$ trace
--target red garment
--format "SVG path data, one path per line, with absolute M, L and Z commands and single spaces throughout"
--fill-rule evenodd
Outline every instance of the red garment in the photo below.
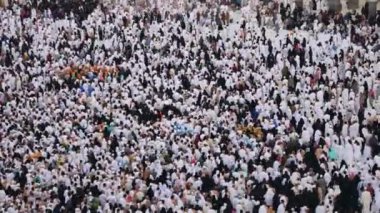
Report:
M 370 192 L 371 196 L 374 197 L 375 193 L 373 188 L 372 185 L 368 185 L 366 188 L 366 190 Z
M 314 78 L 316 81 L 320 81 L 319 80 L 321 77 L 321 71 L 319 68 L 315 71 L 314 76 Z
M 157 114 L 158 116 L 160 121 L 162 121 L 163 115 L 164 114 L 160 111 L 159 110 Z
M 374 89 L 370 89 L 369 94 L 370 97 L 373 98 L 375 97 L 375 93 Z
M 131 203 L 133 199 L 131 195 L 128 195 L 126 198 L 127 203 Z
M 196 158 L 193 156 L 191 160 L 192 165 L 193 164 L 196 164 Z

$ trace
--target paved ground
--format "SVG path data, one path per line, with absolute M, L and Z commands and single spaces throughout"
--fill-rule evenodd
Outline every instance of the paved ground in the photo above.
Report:
M 348 9 L 355 9 L 359 8 L 359 1 L 355 0 L 353 1 L 348 1 L 347 4 Z
M 359 6 L 360 8 L 364 6 L 367 0 L 359 0 Z M 377 6 L 377 10 L 380 10 L 380 0 L 376 1 L 378 2 Z
M 342 2 L 346 1 L 347 3 L 347 9 L 350 10 L 355 10 L 353 9 L 360 11 L 363 6 L 364 6 L 367 1 L 368 0 L 341 0 L 341 2 Z M 380 10 L 380 0 L 378 0 L 377 9 L 378 10 Z

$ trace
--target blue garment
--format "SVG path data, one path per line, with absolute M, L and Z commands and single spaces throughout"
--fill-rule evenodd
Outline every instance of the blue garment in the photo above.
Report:
M 237 5 L 241 6 L 242 0 L 234 0 L 233 2 Z
M 91 96 L 94 91 L 94 88 L 92 86 L 88 86 L 86 94 L 88 95 L 86 96 Z
M 94 80 L 96 76 L 93 72 L 89 72 L 87 75 L 87 76 L 90 81 Z
M 251 137 L 250 139 L 247 135 L 243 135 L 241 139 L 242 141 L 245 145 L 252 145 L 252 142 Z
M 179 124 L 175 123 L 173 127 L 174 130 L 177 135 L 180 135 L 193 134 L 193 129 L 184 124 Z
M 251 112 L 251 116 L 254 121 L 256 121 L 258 118 L 260 114 L 261 110 L 256 111 L 256 109 L 253 109 Z

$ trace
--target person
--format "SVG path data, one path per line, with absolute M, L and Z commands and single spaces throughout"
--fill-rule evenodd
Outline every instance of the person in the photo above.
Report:
M 364 190 L 361 195 L 362 212 L 364 213 L 365 212 L 371 212 L 372 195 L 371 194 L 368 190 Z
M 361 20 L 360 13 L 352 16 L 358 20 L 338 18 L 325 10 L 325 1 L 316 1 L 316 10 L 309 14 L 295 8 L 291 1 L 279 1 L 280 9 L 268 14 L 265 6 L 256 1 L 241 9 L 223 5 L 218 9 L 197 1 L 179 1 L 176 7 L 168 1 L 149 1 L 144 8 L 126 1 L 116 4 L 86 4 L 73 8 L 54 1 L 29 4 L 12 3 L 10 7 L 0 9 L 0 188 L 0 212 L 52 211 L 115 212 L 120 211 L 143 212 L 188 212 L 192 211 L 223 212 L 245 211 L 250 212 L 365 212 L 379 210 L 380 157 L 378 140 L 380 136 L 378 114 L 374 105 L 376 100 L 374 80 L 379 76 L 380 59 L 373 50 L 380 40 L 376 27 Z M 264 24 L 261 20 L 270 20 L 276 15 L 282 17 L 278 29 Z M 189 6 L 187 11 L 182 8 L 185 2 Z

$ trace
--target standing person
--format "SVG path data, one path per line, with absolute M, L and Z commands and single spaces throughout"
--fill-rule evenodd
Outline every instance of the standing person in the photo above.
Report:
M 371 193 L 366 189 L 367 190 L 364 190 L 361 194 L 360 200 L 361 202 L 362 207 L 361 212 L 364 213 L 371 213 L 372 197 Z
M 378 186 L 376 187 L 375 188 L 375 192 L 374 201 L 372 209 L 376 212 L 379 212 L 380 210 L 380 187 Z
M 262 20 L 260 8 L 261 7 L 257 6 L 256 13 L 257 13 L 256 18 L 257 22 L 259 27 L 261 28 Z

